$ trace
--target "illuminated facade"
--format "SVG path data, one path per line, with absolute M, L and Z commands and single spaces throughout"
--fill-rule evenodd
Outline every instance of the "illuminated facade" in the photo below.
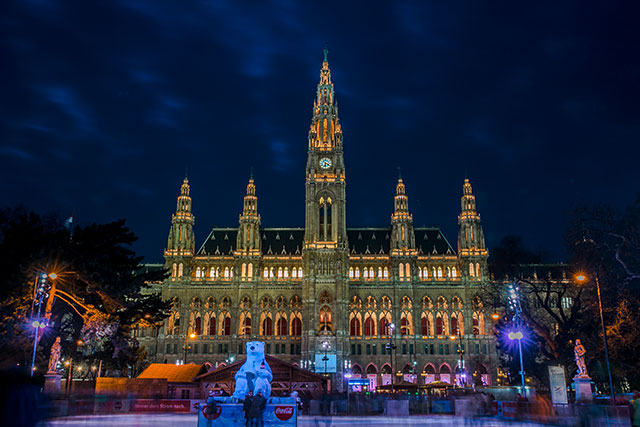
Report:
M 325 54 L 313 108 L 313 116 L 308 136 L 304 228 L 262 228 L 253 176 L 249 181 L 237 228 L 214 228 L 196 252 L 188 179 L 183 180 L 165 252 L 165 265 L 171 276 L 159 286 L 165 299 L 176 298 L 173 312 L 156 334 L 142 334 L 141 343 L 151 350 L 151 359 L 172 363 L 183 359 L 185 342 L 189 345 L 188 361 L 223 363 L 242 356 L 245 341 L 264 340 L 268 354 L 319 372 L 335 364 L 334 388 L 342 389 L 342 374 L 348 371 L 355 375 L 368 376 L 378 385 L 388 382 L 393 372 L 420 383 L 438 380 L 454 382 L 459 361 L 458 347 L 461 339 L 467 373 L 490 384 L 496 375 L 497 359 L 490 323 L 490 312 L 481 294 L 481 285 L 488 279 L 487 264 L 488 253 L 470 182 L 464 179 L 456 252 L 438 228 L 414 228 L 403 181 L 399 176 L 390 225 L 379 228 L 348 228 L 346 220 L 346 183 L 342 133 L 329 66 Z M 392 359 L 388 346 L 391 333 L 395 347 Z M 197 338 L 187 338 L 192 331 Z

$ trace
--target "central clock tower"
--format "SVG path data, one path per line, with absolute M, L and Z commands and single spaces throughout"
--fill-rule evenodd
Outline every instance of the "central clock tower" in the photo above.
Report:
M 303 280 L 303 300 L 304 318 L 309 324 L 303 337 L 303 358 L 313 361 L 328 348 L 328 357 L 336 357 L 337 375 L 341 375 L 345 360 L 349 353 L 347 324 L 348 288 L 348 244 L 346 224 L 346 189 L 342 131 L 338 116 L 338 108 L 325 48 L 319 82 L 313 107 L 313 115 L 308 136 L 308 156 L 306 168 L 305 235 L 302 256 L 306 274 Z M 316 365 L 316 371 L 322 367 Z M 342 384 L 342 380 L 335 383 Z

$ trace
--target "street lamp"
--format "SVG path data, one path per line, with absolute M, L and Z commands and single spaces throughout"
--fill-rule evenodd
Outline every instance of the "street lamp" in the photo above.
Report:
M 604 322 L 600 287 L 599 282 L 599 278 L 597 272 L 594 275 L 596 286 L 598 299 L 598 303 L 601 323 L 607 367 L 608 374 L 610 386 L 611 398 L 611 404 L 615 406 L 615 394 L 613 384 L 609 358 L 607 337 L 606 330 Z M 576 280 L 582 285 L 587 279 L 586 274 L 580 273 L 576 276 Z
M 461 332 L 458 327 L 458 335 L 459 343 L 457 351 L 460 355 L 459 367 L 461 375 L 461 384 L 464 388 L 466 385 L 466 374 L 464 362 L 464 354 L 465 350 L 463 349 Z M 452 341 L 456 341 L 456 336 L 451 334 L 450 338 Z
M 522 386 L 522 396 L 526 398 L 525 379 L 525 373 L 523 365 L 523 359 L 521 341 L 523 337 L 523 333 L 519 330 L 517 331 L 513 331 L 508 333 L 508 338 L 511 340 L 517 340 L 518 344 L 520 363 L 521 370 L 520 371 Z
M 190 339 L 194 339 L 198 336 L 194 333 L 192 332 L 188 334 L 187 333 L 185 338 L 184 353 L 184 359 L 183 364 L 186 364 L 187 358 L 187 353 L 189 346 L 188 340 Z
M 324 373 L 326 376 L 327 372 L 327 363 L 329 359 L 327 355 L 328 349 L 329 351 L 330 346 L 329 342 L 325 340 L 326 341 L 323 341 L 321 345 L 324 352 L 324 356 L 322 359 L 324 363 Z
M 393 363 L 393 350 L 398 347 L 393 343 L 393 335 L 395 328 L 395 323 L 392 322 L 388 324 L 389 343 L 385 345 L 389 351 L 390 357 L 391 379 L 391 391 L 394 392 L 394 379 L 395 373 Z

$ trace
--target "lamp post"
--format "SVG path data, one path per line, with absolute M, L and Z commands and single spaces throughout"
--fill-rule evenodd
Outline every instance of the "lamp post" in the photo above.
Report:
M 329 351 L 330 346 L 329 342 L 325 340 L 326 341 L 323 341 L 321 345 L 324 352 L 324 356 L 322 360 L 323 360 L 324 364 L 324 373 L 326 376 L 327 372 L 327 363 L 329 359 L 327 355 L 328 349 Z
M 460 355 L 459 366 L 461 378 L 461 383 L 462 387 L 466 387 L 466 374 L 464 362 L 464 353 L 465 351 L 462 346 L 462 338 L 461 333 L 458 327 L 458 334 L 457 338 L 459 339 L 458 349 L 457 351 Z M 450 338 L 452 341 L 456 341 L 456 336 L 451 334 Z
M 615 394 L 613 386 L 612 376 L 610 366 L 607 337 L 606 330 L 604 322 L 603 311 L 601 298 L 601 294 L 598 276 L 596 272 L 594 275 L 597 292 L 598 300 L 599 311 L 603 336 L 604 345 L 607 368 L 610 386 L 611 400 L 611 405 L 615 405 Z M 588 278 L 583 274 L 581 273 L 576 276 L 576 278 L 580 284 L 584 283 Z
M 191 338 L 191 339 L 195 339 L 197 337 L 195 333 L 191 332 L 191 333 L 186 334 L 185 340 L 184 351 L 184 357 L 183 364 L 186 364 L 187 358 L 187 354 L 189 346 L 188 340 Z
M 522 396 L 526 398 L 525 378 L 525 374 L 523 362 L 522 348 L 521 341 L 523 337 L 523 333 L 520 329 L 521 327 L 520 323 L 522 310 L 519 291 L 520 290 L 515 281 L 508 286 L 508 297 L 509 307 L 514 313 L 512 320 L 518 325 L 518 330 L 509 332 L 507 337 L 511 340 L 518 340 L 518 345 L 520 364 L 520 370 L 522 389 Z
M 387 325 L 389 337 L 389 343 L 385 346 L 389 351 L 390 357 L 391 379 L 391 391 L 394 392 L 394 379 L 395 373 L 393 363 L 393 351 L 397 346 L 393 342 L 393 336 L 395 328 L 395 324 L 392 322 Z
M 523 359 L 521 343 L 523 336 L 522 332 L 518 330 L 514 332 L 509 332 L 508 337 L 511 340 L 517 340 L 518 344 L 520 363 L 521 370 L 520 371 L 522 387 L 522 396 L 526 398 L 525 377 L 525 373 L 523 365 Z

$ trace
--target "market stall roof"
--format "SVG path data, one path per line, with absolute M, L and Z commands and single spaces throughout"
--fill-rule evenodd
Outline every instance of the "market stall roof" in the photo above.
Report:
M 193 382 L 196 377 L 204 372 L 207 369 L 201 364 L 188 364 L 182 365 L 170 364 L 152 363 L 136 378 L 154 378 L 167 379 L 167 382 L 181 382 L 179 383 Z

